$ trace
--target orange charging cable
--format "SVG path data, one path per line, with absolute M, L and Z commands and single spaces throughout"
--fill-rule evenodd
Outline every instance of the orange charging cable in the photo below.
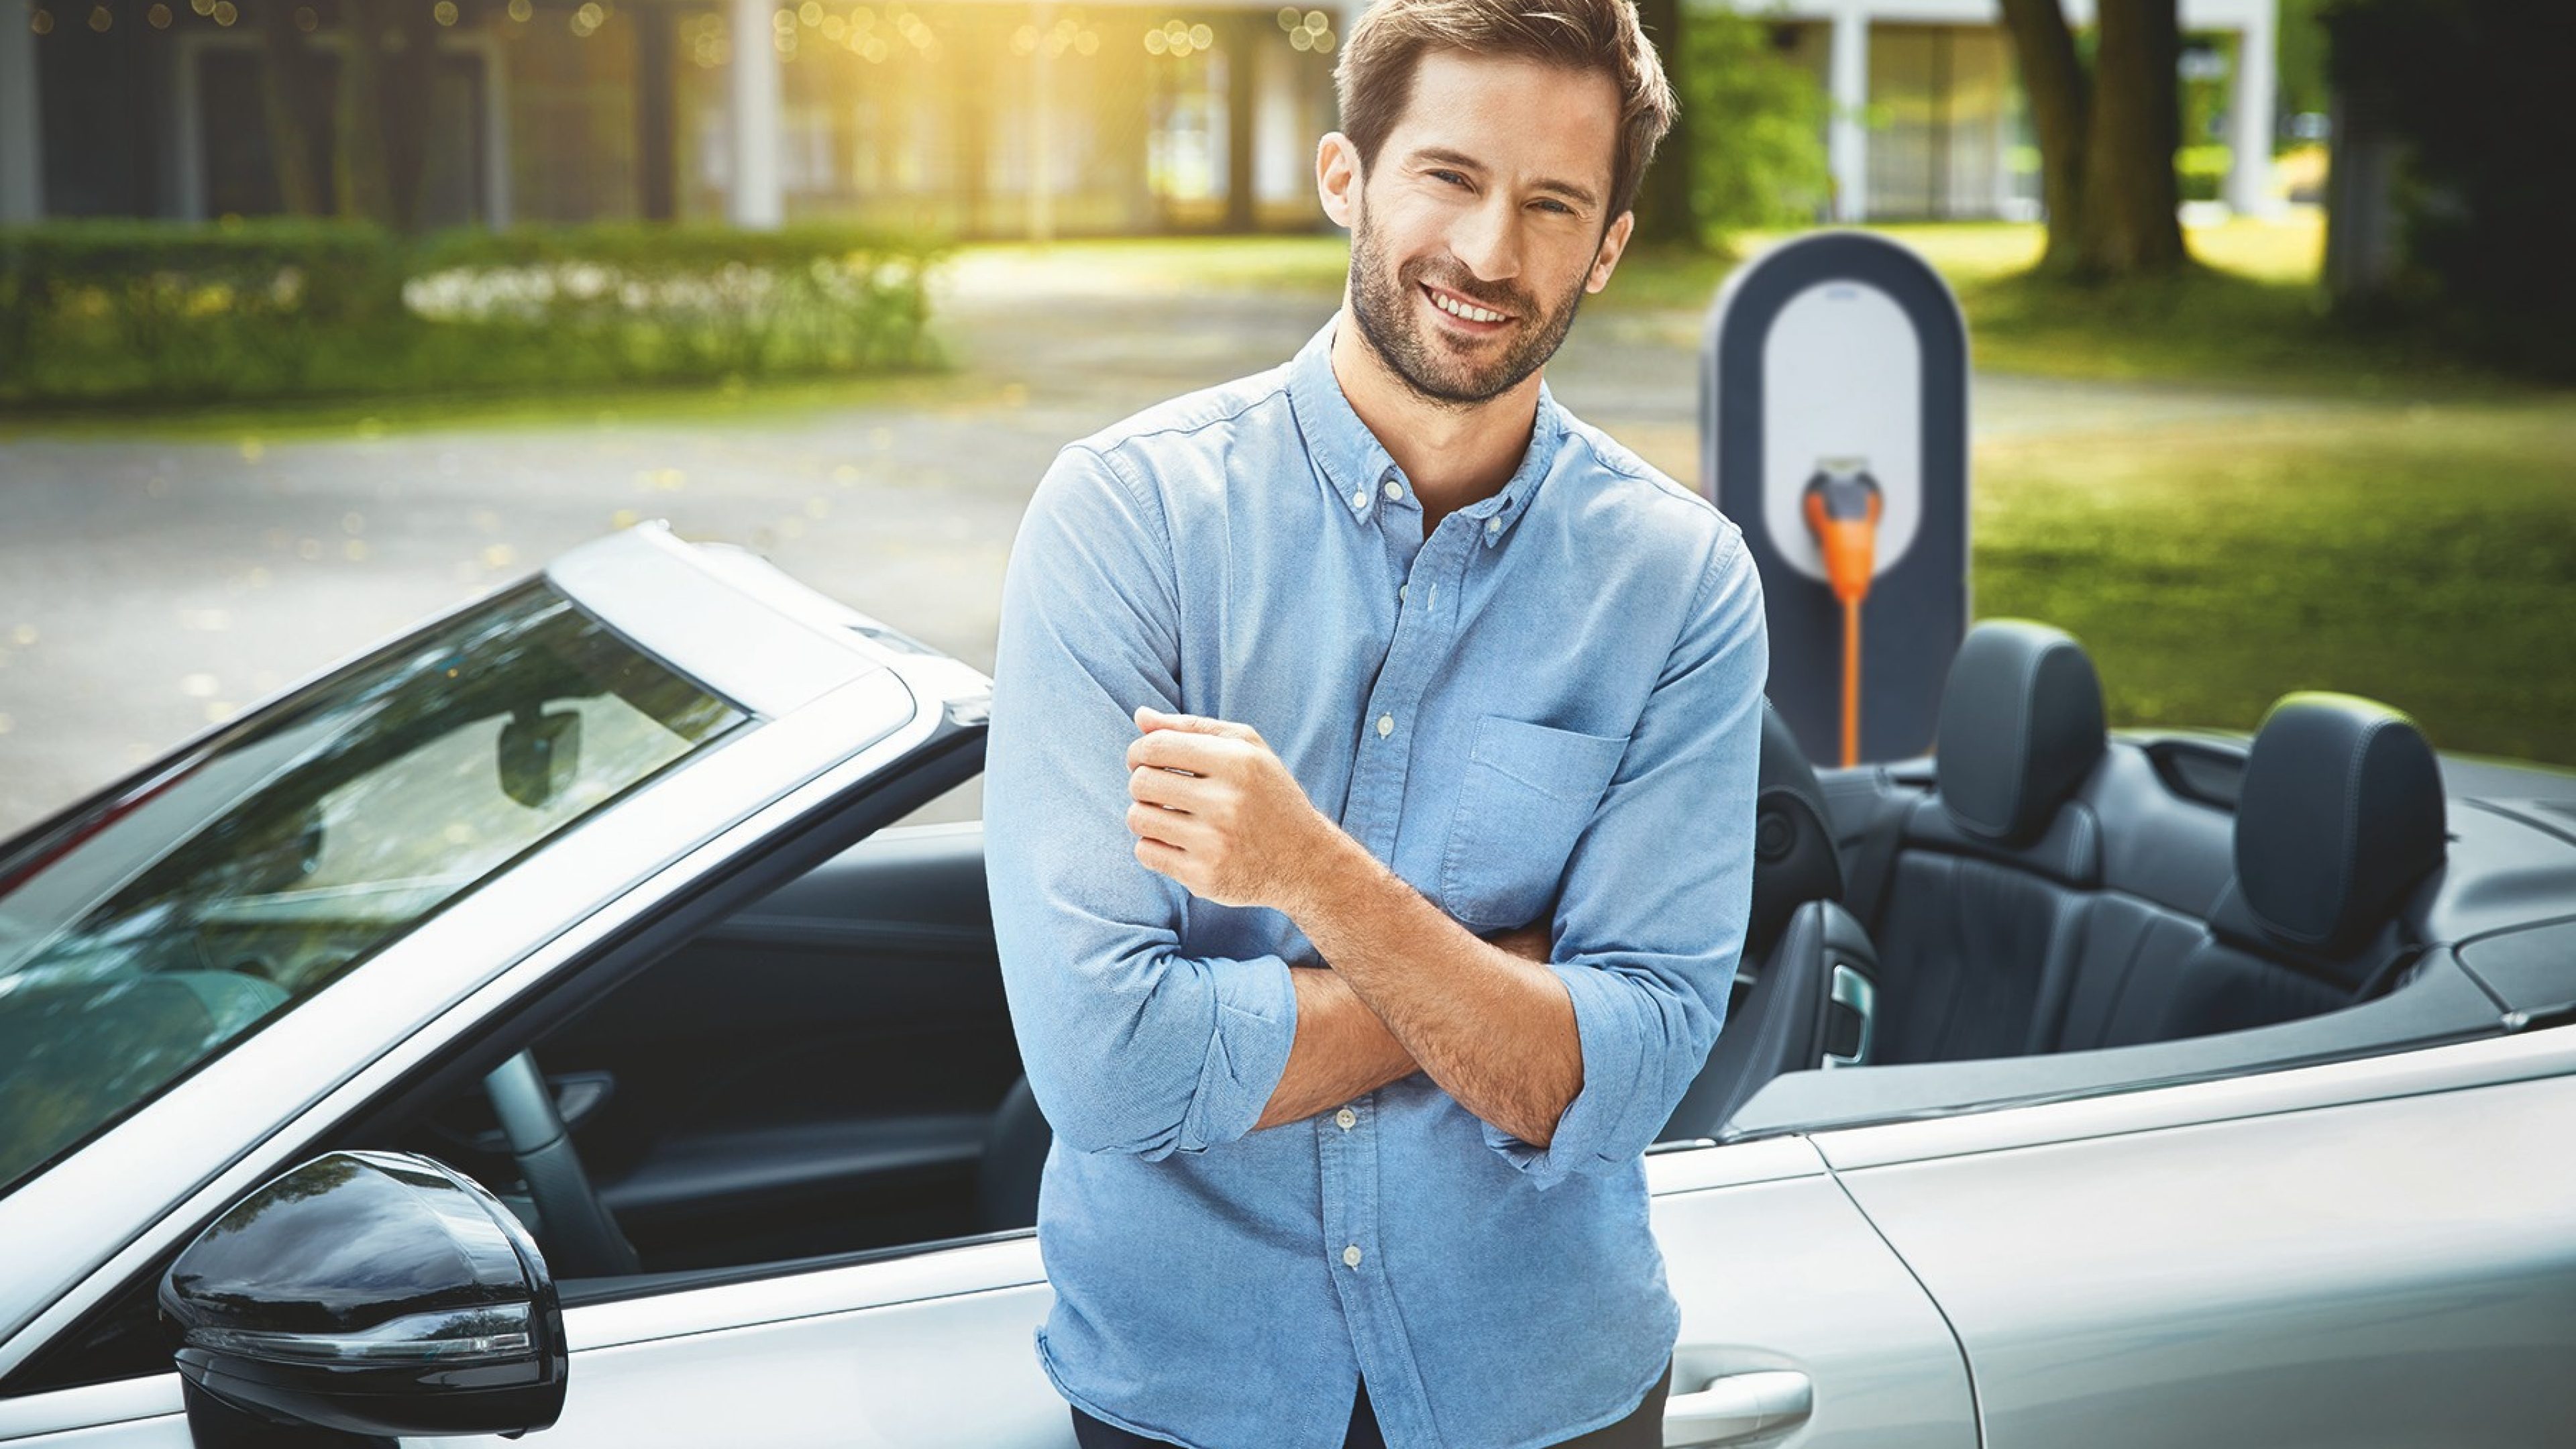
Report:
M 1882 492 L 1866 472 L 1827 467 L 1811 481 L 1803 500 L 1804 519 L 1816 537 L 1830 587 L 1842 607 L 1844 622 L 1841 725 L 1842 767 L 1849 768 L 1859 764 L 1859 727 L 1861 639 L 1861 611 L 1873 577 L 1875 535 L 1883 507 Z

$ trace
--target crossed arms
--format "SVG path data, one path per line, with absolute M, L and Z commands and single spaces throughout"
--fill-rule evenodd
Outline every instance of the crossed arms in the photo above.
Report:
M 986 769 L 986 864 L 1006 993 L 1033 1093 L 1067 1148 L 1160 1159 L 1306 1118 L 1420 1069 L 1483 1122 L 1486 1145 L 1542 1188 L 1570 1173 L 1625 1171 L 1663 1126 L 1717 1036 L 1749 901 L 1759 690 L 1767 664 L 1758 582 L 1734 537 L 1719 536 L 1617 771 L 1565 865 L 1555 912 L 1509 944 L 1474 937 L 1315 810 L 1270 748 L 1239 723 L 1156 713 L 1180 699 L 1179 585 L 1156 490 L 1100 454 L 1076 446 L 1061 454 L 1032 497 L 1006 571 Z M 1252 912 L 1192 911 L 1192 901 L 1285 911 L 1332 970 L 1299 967 L 1257 947 Z M 1187 918 L 1204 953 L 1183 952 L 1177 926 Z

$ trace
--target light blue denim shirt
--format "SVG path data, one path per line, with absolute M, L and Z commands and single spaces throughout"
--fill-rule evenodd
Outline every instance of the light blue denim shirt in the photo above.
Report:
M 1036 1232 L 1055 1301 L 1035 1339 L 1041 1366 L 1072 1405 L 1139 1434 L 1205 1449 L 1336 1449 L 1362 1375 L 1391 1449 L 1525 1449 L 1623 1419 L 1662 1375 L 1680 1325 L 1650 1224 L 1643 1158 L 1717 1038 L 1747 923 L 1765 634 L 1759 582 L 1736 524 L 1541 393 L 1531 444 L 1508 484 L 1423 533 L 1421 504 L 1331 374 L 1329 323 L 1285 366 L 1152 408 L 1064 449 L 1035 489 L 1006 568 L 985 776 L 986 867 L 1005 991 L 1031 1089 L 1056 1135 L 1043 1170 Z M 1305 1121 L 1251 1131 L 1281 1078 L 1297 1023 L 1288 965 L 1318 956 L 1283 912 L 1204 902 L 1134 858 L 1125 753 L 1139 703 L 1254 725 L 1323 812 L 1448 914 L 1479 934 L 1553 916 L 1552 969 L 1571 993 L 1584 1079 L 1544 1150 L 1483 1122 L 1421 1071 Z

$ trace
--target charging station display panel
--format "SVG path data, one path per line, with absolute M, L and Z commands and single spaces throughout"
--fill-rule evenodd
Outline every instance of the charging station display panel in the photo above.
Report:
M 1810 755 L 1822 763 L 1905 758 L 1928 752 L 1934 737 L 1941 685 L 1969 618 L 1966 333 L 1955 299 L 1937 274 L 1913 251 L 1872 233 L 1826 232 L 1786 241 L 1740 269 L 1718 300 L 1703 353 L 1703 484 L 1721 509 L 1743 526 L 1764 581 L 1771 650 L 1770 698 Z

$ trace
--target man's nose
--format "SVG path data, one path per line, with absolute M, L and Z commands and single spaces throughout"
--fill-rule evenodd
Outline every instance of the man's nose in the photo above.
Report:
M 1517 276 L 1519 244 L 1516 214 L 1507 199 L 1495 194 L 1460 218 L 1451 250 L 1481 282 L 1504 282 Z

